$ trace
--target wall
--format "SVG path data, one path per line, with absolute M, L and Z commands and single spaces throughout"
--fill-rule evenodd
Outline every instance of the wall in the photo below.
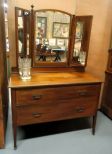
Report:
M 76 15 L 93 15 L 93 19 L 91 35 L 89 51 L 88 62 L 86 70 L 94 74 L 102 79 L 104 79 L 104 72 L 106 68 L 108 55 L 108 51 L 110 42 L 110 37 L 112 25 L 112 0 L 93 0 L 95 1 L 89 0 L 77 0 Z
M 36 7 L 34 7 L 35 10 L 40 9 L 47 9 L 52 8 L 53 10 L 53 8 L 69 12 L 70 13 L 75 13 L 75 1 L 77 0 L 52 0 L 54 1 L 50 0 L 37 0 L 39 1 L 35 0 L 27 0 L 27 3 L 23 3 L 23 0 L 15 0 L 15 1 L 15 6 L 18 6 L 23 7 L 27 9 L 28 9 L 32 8 L 30 7 L 32 4 Z M 14 0 L 11 0 L 13 1 L 14 1 Z
M 72 14 L 75 14 L 75 9 L 76 3 L 75 5 L 75 0 L 52 0 L 54 1 L 50 0 L 27 0 L 27 2 L 23 2 L 23 0 L 9 0 L 8 3 L 9 7 L 8 9 L 8 13 L 9 29 L 9 35 L 10 51 L 10 60 L 11 66 L 15 66 L 16 64 L 16 54 L 15 37 L 15 6 L 27 9 L 31 9 L 30 5 L 31 7 L 32 3 L 35 7 L 34 8 L 35 10 L 40 9 L 46 9 L 48 8 L 62 10 L 68 12 Z

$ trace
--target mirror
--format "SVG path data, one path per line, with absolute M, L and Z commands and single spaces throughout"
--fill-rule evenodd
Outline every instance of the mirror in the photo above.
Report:
M 74 61 L 79 63 L 83 65 L 85 65 L 86 52 L 82 50 L 82 45 L 83 37 L 84 27 L 84 23 L 82 22 L 76 22 L 76 26 L 75 39 L 74 48 L 73 55 L 73 59 Z
M 75 33 L 75 35 L 73 35 L 73 39 L 74 41 L 72 51 L 72 57 L 71 55 L 72 59 L 71 62 L 73 66 L 85 66 L 87 62 L 87 58 L 89 45 L 90 33 L 91 30 L 92 16 L 76 16 L 74 20 L 73 33 Z
M 30 51 L 29 48 L 30 50 L 29 44 L 30 46 L 29 40 L 30 42 L 30 11 L 25 10 L 20 8 L 15 8 L 16 18 L 16 41 L 17 39 L 16 44 L 16 48 L 17 52 L 16 50 L 18 56 L 16 57 L 28 57 L 30 55 Z
M 32 67 L 44 67 L 42 68 L 51 67 L 60 67 L 65 68 L 63 67 L 69 68 L 73 67 L 73 69 L 79 70 L 83 71 L 84 70 L 87 63 L 90 35 L 92 22 L 92 17 L 91 15 L 87 16 L 76 16 L 69 13 L 63 11 L 50 9 L 38 10 L 34 11 L 33 8 L 33 4 L 30 11 L 16 7 L 15 10 L 15 16 L 16 26 L 15 24 L 16 32 L 16 55 L 17 60 L 16 61 L 18 66 L 18 58 L 31 57 L 32 61 Z
M 71 19 L 70 15 L 60 11 L 52 10 L 41 10 L 35 12 L 35 42 L 34 55 L 34 59 L 35 65 L 41 65 L 45 64 L 46 65 L 52 63 L 51 66 L 57 65 L 60 63 L 67 63 L 68 59 L 67 58 L 69 48 L 69 44 L 70 26 Z

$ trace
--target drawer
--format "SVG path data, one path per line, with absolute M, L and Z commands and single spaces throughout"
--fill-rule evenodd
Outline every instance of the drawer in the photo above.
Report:
M 84 117 L 93 116 L 95 114 L 97 107 L 97 99 L 94 97 L 90 98 L 80 99 L 73 100 L 75 99 L 67 100 L 65 101 L 61 100 L 58 102 L 54 101 L 53 103 L 48 103 L 48 104 L 44 106 L 32 105 L 17 107 L 16 106 L 17 112 L 17 125 L 23 125 L 37 123 L 47 122 L 61 120 L 67 119 L 71 119 L 80 117 Z
M 99 96 L 100 86 L 101 85 L 79 85 L 75 86 L 61 86 L 46 88 L 34 88 L 24 89 L 20 89 L 16 90 L 16 105 L 19 106 L 23 105 L 39 104 L 43 104 L 47 103 L 52 102 L 55 100 L 60 101 L 58 100 L 63 100 L 77 98 L 83 98 L 90 97 L 94 96 L 97 97 Z

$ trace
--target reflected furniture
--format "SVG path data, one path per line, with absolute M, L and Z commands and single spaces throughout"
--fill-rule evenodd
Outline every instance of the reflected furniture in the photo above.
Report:
M 45 50 L 47 51 L 39 53 L 39 57 L 38 61 L 41 61 L 39 60 L 43 59 L 41 60 L 45 62 L 48 57 L 50 57 L 50 59 L 51 61 L 53 56 L 54 57 L 57 55 L 53 52 Z
M 50 60 L 52 60 L 52 57 L 56 56 L 56 54 L 57 53 L 53 52 L 53 48 L 51 51 L 51 49 L 47 49 L 47 46 L 42 46 L 42 44 L 38 44 L 36 50 L 37 48 L 37 53 L 38 61 L 43 60 L 41 61 L 46 61 L 46 58 L 49 57 L 50 57 Z
M 54 61 L 61 61 L 61 56 L 60 55 L 66 51 L 63 49 L 58 48 L 56 49 L 57 48 L 51 50 L 54 51 L 56 53 L 56 57 L 55 57 Z

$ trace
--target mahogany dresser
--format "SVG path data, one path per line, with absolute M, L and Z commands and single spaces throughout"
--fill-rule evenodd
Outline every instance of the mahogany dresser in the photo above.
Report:
M 65 73 L 61 72 L 63 73 L 42 73 L 32 74 L 32 78 L 30 80 L 26 81 L 21 80 L 18 74 L 12 74 L 10 79 L 9 86 L 11 88 L 12 106 L 12 119 L 13 125 L 14 145 L 15 149 L 16 147 L 16 139 L 17 127 L 20 126 L 33 124 L 38 123 L 43 123 L 47 122 L 63 120 L 68 119 L 72 119 L 84 117 L 93 117 L 92 127 L 92 131 L 93 135 L 95 133 L 95 129 L 97 110 L 99 99 L 101 83 L 101 81 L 90 74 L 83 72 L 85 73 L 71 72 Z
M 103 112 L 104 113 L 109 117 L 112 119 L 112 49 L 109 49 L 109 53 L 108 60 L 107 68 L 105 72 L 105 80 L 104 85 L 102 98 L 102 102 L 101 109 Z

